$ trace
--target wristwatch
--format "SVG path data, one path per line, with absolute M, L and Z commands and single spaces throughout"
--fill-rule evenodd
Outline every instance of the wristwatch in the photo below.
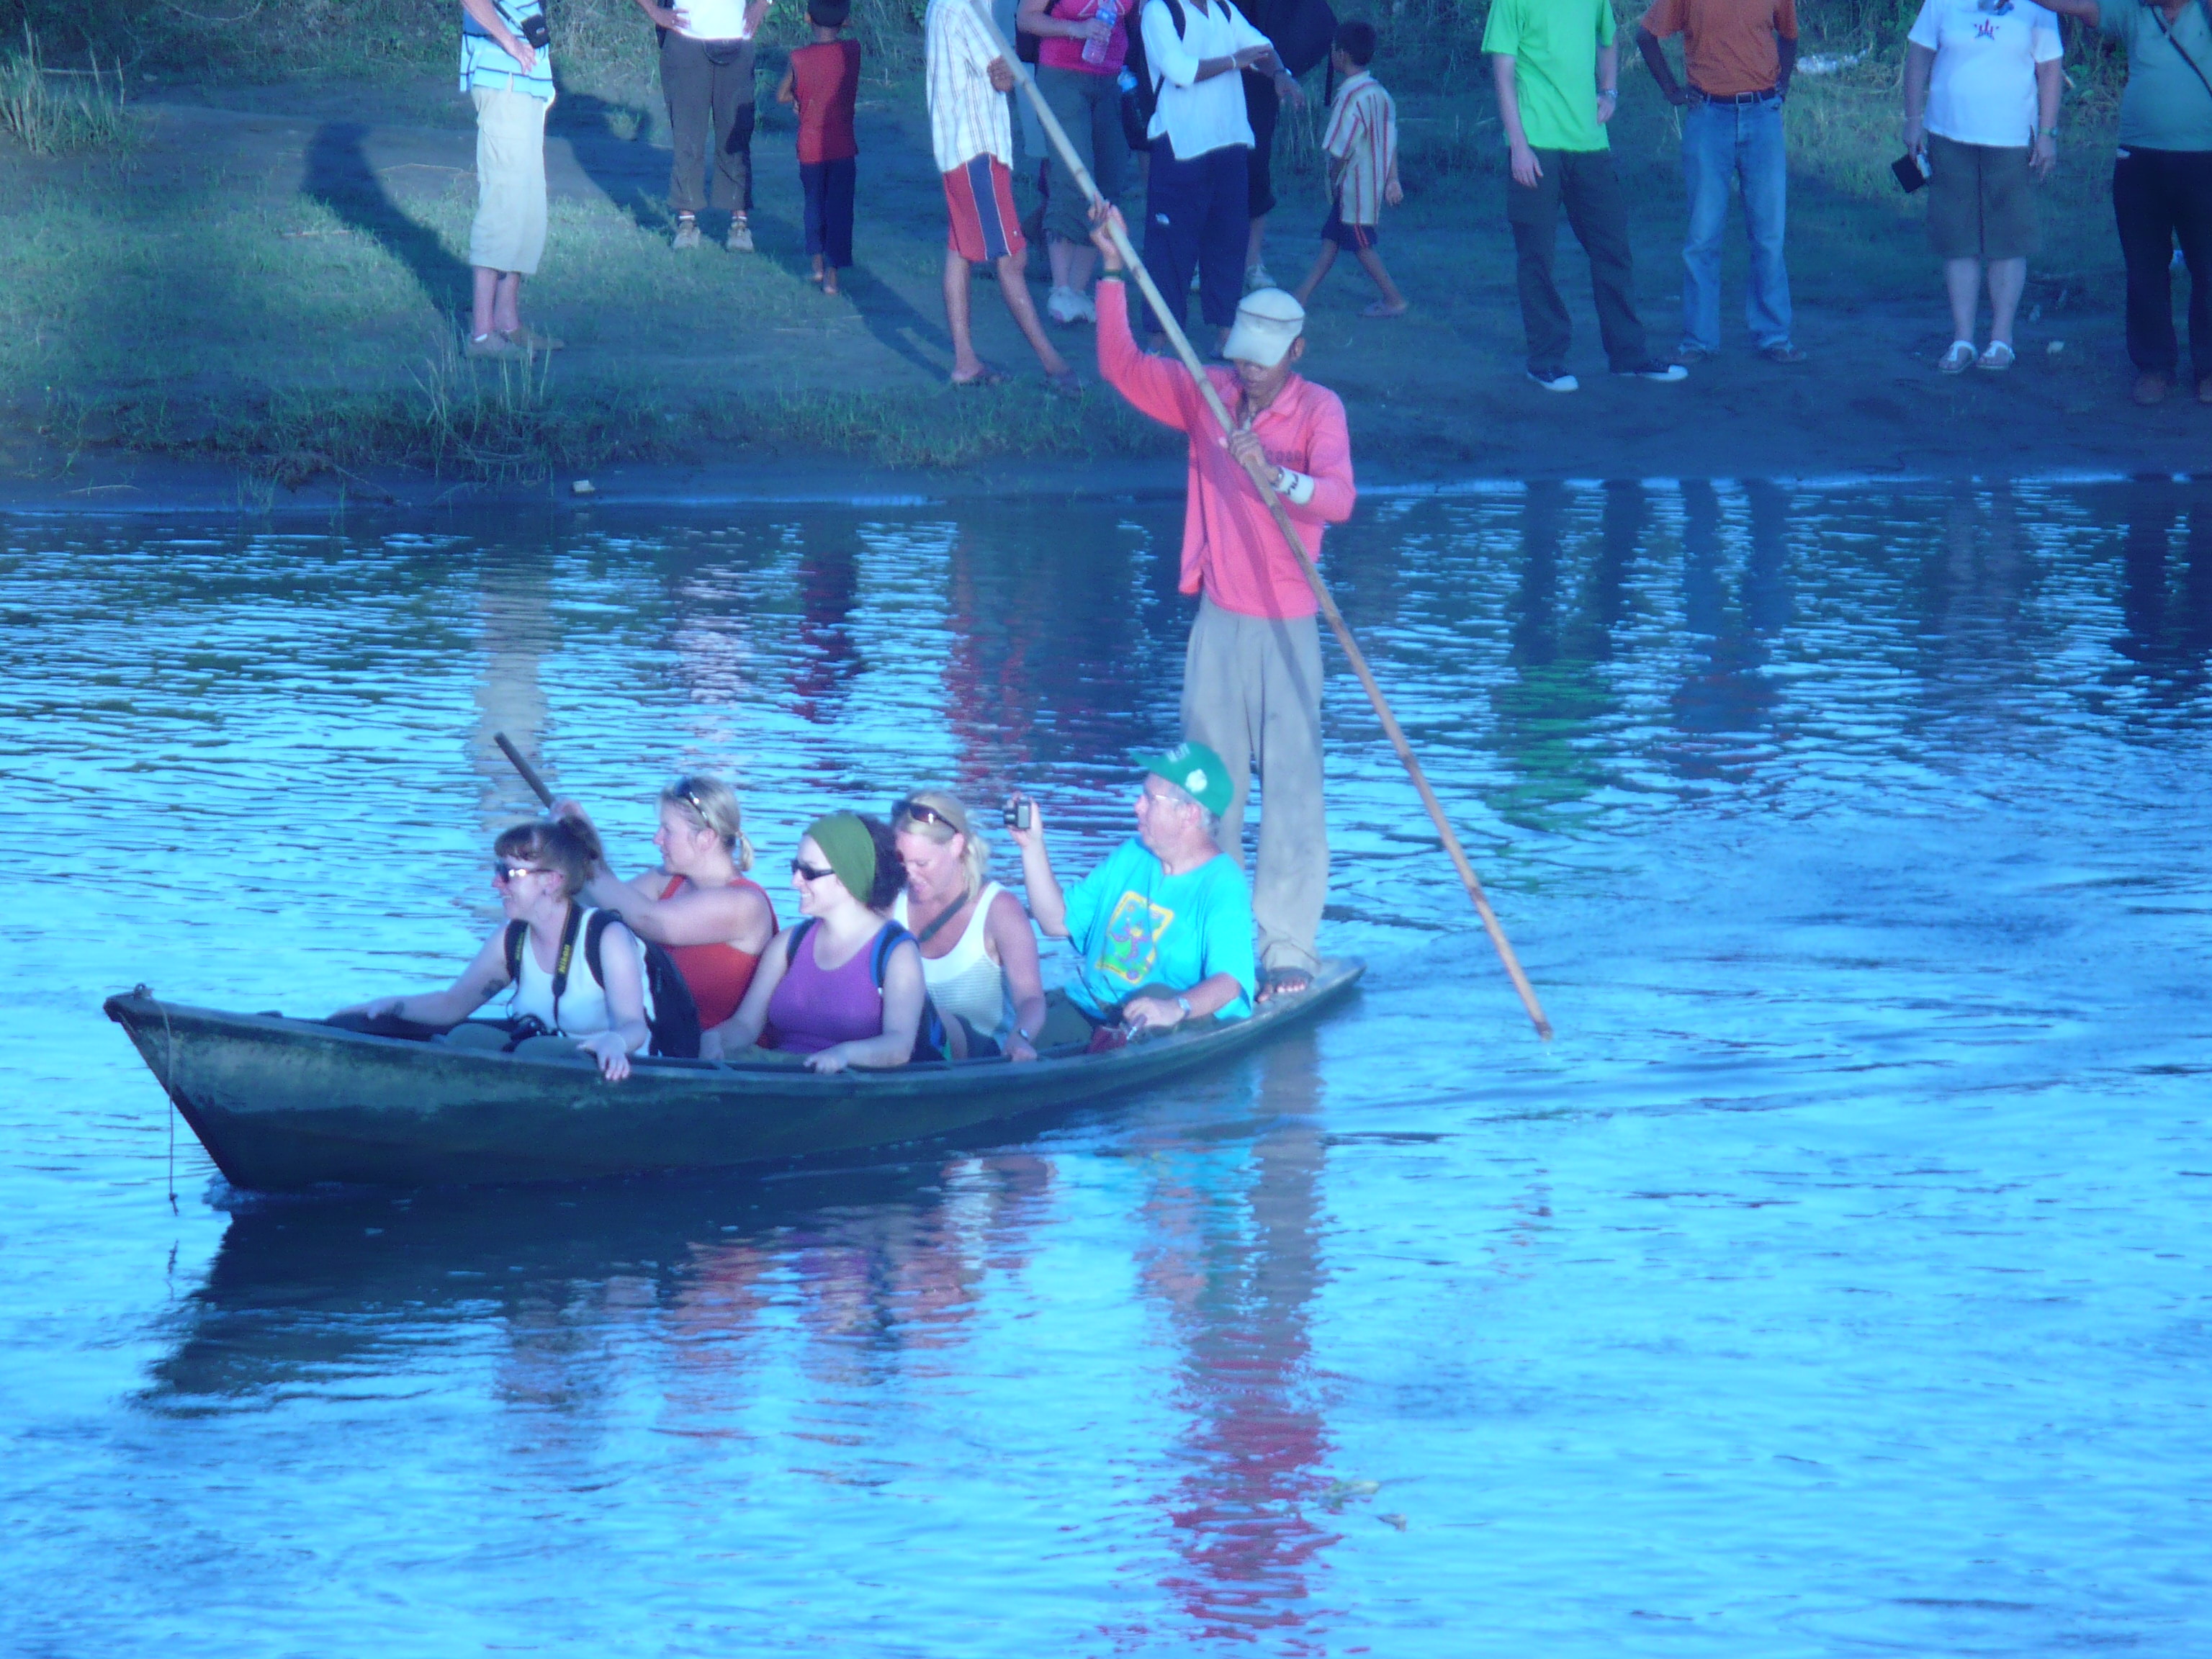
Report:
M 1190 1001 L 1186 994 L 1178 994 L 1175 1000 L 1183 1018 L 1187 1019 L 1193 1017 L 1194 1012 Z

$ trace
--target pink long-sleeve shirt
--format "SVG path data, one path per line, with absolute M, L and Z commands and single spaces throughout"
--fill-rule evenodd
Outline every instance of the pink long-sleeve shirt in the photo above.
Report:
M 1141 352 L 1130 331 L 1124 282 L 1101 282 L 1097 289 L 1099 374 L 1141 412 L 1189 435 L 1187 503 L 1180 586 L 1184 593 L 1203 592 L 1222 608 L 1249 616 L 1281 618 L 1314 615 L 1317 607 L 1310 587 L 1255 484 L 1232 455 L 1204 398 L 1183 365 Z M 1345 410 L 1337 395 L 1293 373 L 1271 404 L 1250 422 L 1270 463 L 1313 477 L 1315 489 L 1305 504 L 1283 503 L 1310 556 L 1318 561 L 1324 526 L 1348 520 L 1356 499 Z M 1206 371 L 1233 418 L 1238 412 L 1243 390 L 1234 370 L 1211 367 Z

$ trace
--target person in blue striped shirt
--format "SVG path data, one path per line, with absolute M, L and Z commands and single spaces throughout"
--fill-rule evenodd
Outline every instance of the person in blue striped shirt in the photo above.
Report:
M 467 356 L 501 359 L 526 358 L 532 351 L 556 349 L 562 343 L 528 327 L 520 318 L 520 279 L 537 271 L 545 242 L 548 207 L 544 150 L 544 122 L 555 93 L 542 0 L 463 0 L 459 87 L 477 107 L 478 204 L 471 231 L 469 259 L 473 273 L 473 306 Z

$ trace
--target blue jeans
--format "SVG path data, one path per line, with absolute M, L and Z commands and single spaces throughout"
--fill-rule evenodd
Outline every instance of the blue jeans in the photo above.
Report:
M 1784 254 L 1787 179 L 1781 99 L 1770 97 L 1751 104 L 1709 103 L 1693 94 L 1682 118 L 1682 163 L 1689 207 L 1688 233 L 1684 250 L 1683 341 L 1712 353 L 1720 347 L 1720 267 L 1732 177 L 1741 182 L 1750 254 L 1745 319 L 1755 345 L 1762 349 L 1790 342 L 1791 309 Z

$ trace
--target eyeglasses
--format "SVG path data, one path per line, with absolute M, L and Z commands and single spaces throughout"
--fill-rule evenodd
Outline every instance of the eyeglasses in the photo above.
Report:
M 833 869 L 815 867 L 807 864 L 801 859 L 793 856 L 790 862 L 793 872 L 810 882 L 818 880 L 835 873 Z
M 543 867 L 508 864 L 503 861 L 495 861 L 493 867 L 493 878 L 495 883 L 512 884 L 523 876 L 532 874 L 555 874 L 559 872 Z
M 959 827 L 947 816 L 922 802 L 909 799 L 895 803 L 890 816 L 895 824 L 902 818 L 935 823 L 954 833 L 960 833 Z

